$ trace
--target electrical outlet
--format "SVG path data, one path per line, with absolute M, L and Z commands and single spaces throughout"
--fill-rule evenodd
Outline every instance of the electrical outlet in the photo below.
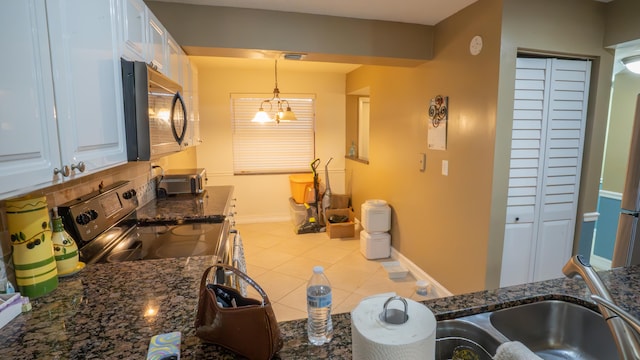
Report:
M 448 160 L 442 160 L 442 175 L 447 176 L 448 176 Z

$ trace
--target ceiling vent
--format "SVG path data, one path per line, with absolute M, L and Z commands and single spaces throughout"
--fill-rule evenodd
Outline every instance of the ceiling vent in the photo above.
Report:
M 281 56 L 285 59 L 288 60 L 303 60 L 306 56 L 306 54 L 300 53 L 285 53 Z

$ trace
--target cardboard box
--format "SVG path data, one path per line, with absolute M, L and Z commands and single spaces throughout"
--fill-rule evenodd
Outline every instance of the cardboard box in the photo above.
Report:
M 326 231 L 329 238 L 343 238 L 354 237 L 355 233 L 355 229 L 354 214 L 353 210 L 349 208 L 345 208 L 343 209 L 327 209 L 326 213 L 327 219 L 330 219 L 332 215 L 347 216 L 348 220 L 347 222 L 337 223 L 333 223 L 327 222 Z
M 349 195 L 341 194 L 331 194 L 330 207 L 332 209 L 341 209 L 348 208 L 350 204 L 350 197 Z

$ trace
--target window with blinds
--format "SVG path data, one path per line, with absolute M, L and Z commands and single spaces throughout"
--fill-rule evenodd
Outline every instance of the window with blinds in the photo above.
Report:
M 315 112 L 314 103 L 316 98 L 312 95 L 303 95 L 292 97 L 281 97 L 287 100 L 298 120 L 287 122 L 253 123 L 251 121 L 263 100 L 271 98 L 270 94 L 260 95 L 231 94 L 234 174 L 266 174 L 308 172 L 315 155 Z M 270 112 L 267 105 L 266 111 Z

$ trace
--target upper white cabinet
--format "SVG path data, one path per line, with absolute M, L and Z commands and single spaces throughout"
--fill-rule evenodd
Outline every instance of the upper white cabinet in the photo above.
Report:
M 121 22 L 120 26 L 123 38 L 122 41 L 122 57 L 131 61 L 147 61 L 147 29 L 146 6 L 142 0 L 120 0 L 121 18 Z
M 184 87 L 185 86 L 184 81 L 185 80 L 183 72 L 183 63 L 187 63 L 186 62 L 185 56 L 183 51 L 176 41 L 172 38 L 170 34 L 167 34 L 167 39 L 168 63 L 169 65 L 165 74 L 170 78 Z
M 188 74 L 189 83 L 187 88 L 188 90 L 189 103 L 188 108 L 189 126 L 188 130 L 189 134 L 189 142 L 186 146 L 196 146 L 202 143 L 200 135 L 199 101 L 198 82 L 198 72 L 197 67 L 189 62 L 186 71 Z
M 7 55 L 0 70 L 0 106 L 2 113 L 0 120 L 0 199 L 16 195 L 91 173 L 126 162 L 126 153 L 118 43 L 116 0 L 31 0 L 27 1 L 1 2 L 0 7 L 0 28 L 6 35 L 0 41 Z
M 147 58 L 147 62 L 151 64 L 164 74 L 168 74 L 168 69 L 167 33 L 165 29 L 152 12 L 146 7 L 147 33 L 148 49 Z
M 47 11 L 56 107 L 58 122 L 62 164 L 71 168 L 70 178 L 84 173 L 90 173 L 126 162 L 126 148 L 123 103 L 116 0 L 47 0 Z
M 53 169 L 60 166 L 60 156 L 54 106 L 54 98 L 48 38 L 46 12 L 44 0 L 4 1 L 0 6 L 0 31 L 6 35 L 0 37 L 0 46 L 4 51 L 0 75 L 0 198 L 5 198 L 18 192 L 52 183 L 61 178 L 54 176 Z

